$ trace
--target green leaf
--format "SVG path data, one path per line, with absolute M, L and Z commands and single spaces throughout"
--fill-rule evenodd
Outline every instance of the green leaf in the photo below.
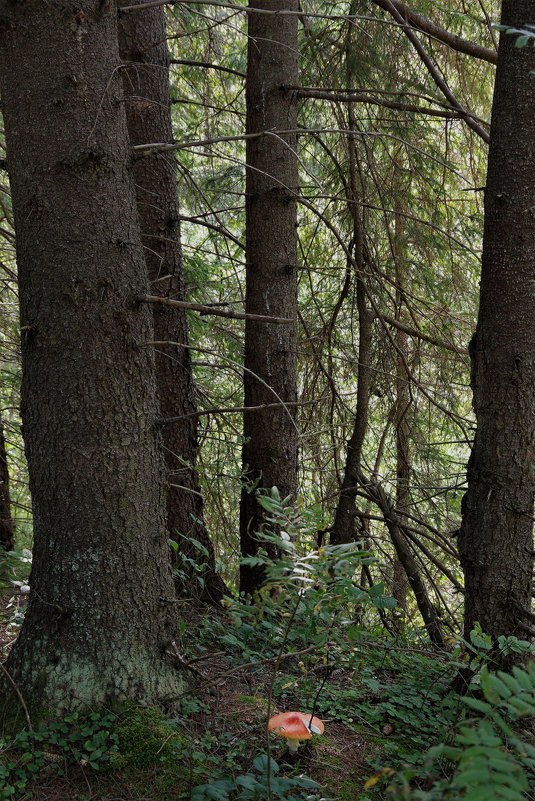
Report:
M 489 674 L 489 683 L 492 688 L 501 698 L 506 699 L 510 698 L 512 694 L 511 690 L 509 688 L 499 676 L 495 674 Z
M 318 783 L 308 777 L 304 775 L 300 775 L 295 782 L 295 784 L 306 789 L 311 789 L 321 787 Z
M 484 784 L 487 788 L 491 782 L 491 772 L 487 767 L 483 767 L 474 768 L 467 770 L 465 770 L 456 777 L 455 784 L 461 787 L 469 787 L 472 785 Z
M 490 712 L 491 708 L 490 704 L 479 699 L 474 698 L 470 697 L 464 697 L 463 700 L 464 703 L 471 708 L 483 714 L 487 714 Z
M 374 606 L 378 609 L 391 609 L 397 607 L 397 603 L 396 599 L 388 596 L 383 596 L 381 597 L 373 598 Z
M 188 537 L 188 542 L 189 542 L 194 545 L 194 546 L 203 556 L 208 557 L 209 555 L 208 551 L 204 545 L 201 542 L 194 538 Z
M 249 773 L 249 774 L 240 775 L 236 779 L 236 784 L 251 790 L 253 790 L 257 787 L 258 783 L 257 779 L 254 775 Z
M 376 598 L 384 594 L 384 584 L 381 582 L 377 584 L 370 587 L 368 591 L 371 598 Z
M 535 685 L 528 673 L 517 666 L 513 666 L 513 674 L 515 678 L 521 687 L 525 690 L 531 691 L 531 692 L 535 691 Z
M 212 801 L 228 801 L 230 792 L 234 789 L 234 782 L 228 778 L 224 778 L 222 779 L 214 780 L 210 783 L 193 788 L 191 795 L 191 801 L 204 801 L 209 798 Z
M 535 704 L 522 697 L 520 698 L 512 697 L 507 700 L 507 707 L 509 711 L 514 711 L 518 717 L 535 716 Z
M 473 631 L 470 634 L 470 639 L 473 645 L 477 648 L 483 650 L 490 650 L 491 646 L 490 641 L 487 641 L 481 637 Z
M 267 773 L 268 761 L 267 754 L 261 754 L 255 758 L 253 762 L 253 766 L 261 773 Z M 279 768 L 277 763 L 274 759 L 270 759 L 270 772 L 273 774 L 278 772 Z

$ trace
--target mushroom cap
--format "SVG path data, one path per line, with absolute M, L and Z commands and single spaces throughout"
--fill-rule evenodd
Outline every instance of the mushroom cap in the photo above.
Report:
M 311 718 L 310 714 L 298 712 L 286 712 L 273 716 L 268 723 L 268 729 L 277 733 L 291 740 L 305 740 L 311 738 L 311 732 L 320 734 L 323 733 L 324 725 L 322 721 L 316 717 Z

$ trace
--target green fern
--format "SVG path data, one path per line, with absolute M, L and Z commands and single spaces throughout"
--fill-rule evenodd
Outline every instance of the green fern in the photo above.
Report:
M 535 774 L 535 748 L 518 735 L 515 724 L 521 718 L 535 716 L 535 667 L 531 666 L 526 670 L 514 667 L 512 674 L 500 672 L 494 674 L 484 668 L 481 675 L 481 684 L 484 700 L 466 697 L 464 703 L 483 717 L 476 722 L 462 726 L 456 740 L 457 748 L 451 753 L 443 755 L 458 762 L 458 768 L 450 789 L 461 791 L 464 801 L 484 801 L 489 798 L 489 790 L 496 799 L 503 798 L 512 801 L 521 801 L 531 785 L 527 776 Z
M 483 698 L 465 697 L 463 703 L 478 715 L 460 725 L 452 745 L 443 744 L 431 748 L 424 760 L 426 768 L 433 764 L 454 767 L 453 775 L 448 779 L 435 780 L 430 790 L 410 789 L 410 780 L 416 776 L 412 770 L 399 777 L 400 782 L 391 788 L 393 797 L 399 797 L 429 801 L 487 801 L 491 798 L 509 801 L 525 801 L 531 788 L 535 787 L 535 747 L 523 738 L 519 721 L 523 718 L 535 718 L 535 664 L 524 670 L 514 666 L 512 673 L 491 673 L 485 666 L 481 674 L 481 687 Z

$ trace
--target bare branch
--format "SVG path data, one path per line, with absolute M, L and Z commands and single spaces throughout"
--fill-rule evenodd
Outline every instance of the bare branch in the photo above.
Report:
M 291 318 L 282 318 L 245 313 L 235 312 L 228 310 L 218 309 L 210 306 L 167 298 L 148 295 L 143 295 L 138 298 L 139 302 L 153 303 L 197 311 L 204 315 L 210 315 L 240 320 L 251 319 L 260 322 L 283 324 L 290 324 L 294 322 Z
M 169 63 L 179 65 L 198 67 L 217 70 L 223 72 L 245 78 L 246 77 L 246 73 L 230 68 L 208 62 L 198 61 L 187 59 L 171 59 Z
M 407 37 L 413 45 L 420 58 L 438 87 L 453 107 L 459 110 L 461 116 L 472 130 L 476 133 L 488 144 L 490 140 L 489 133 L 485 130 L 473 119 L 473 115 L 465 109 L 455 96 L 444 79 L 443 79 L 421 42 L 402 14 L 396 9 L 395 0 L 374 0 L 374 2 L 387 10 L 401 26 Z
M 241 406 L 212 408 L 204 410 L 200 410 L 176 417 L 157 419 L 156 423 L 161 426 L 177 423 L 189 418 L 202 416 L 229 413 L 242 413 L 254 411 L 262 411 L 273 408 L 278 408 L 283 406 L 292 407 L 304 407 L 318 402 L 323 399 L 321 398 L 310 401 L 304 401 L 277 403 L 265 404 L 254 406 Z
M 462 355 L 468 355 L 468 348 L 460 348 L 445 341 L 437 339 L 427 335 L 422 332 L 407 325 L 396 319 L 382 313 L 378 316 L 384 321 L 410 336 L 420 339 L 438 347 L 440 347 Z
M 496 51 L 460 37 L 432 22 L 421 14 L 414 11 L 400 0 L 391 0 L 391 4 L 406 21 L 416 29 L 442 42 L 455 50 L 488 62 L 493 64 L 497 64 L 497 55 Z M 372 0 L 375 4 L 391 13 L 390 3 L 386 0 Z
M 419 106 L 415 104 L 409 104 L 378 98 L 368 94 L 360 92 L 337 92 L 305 88 L 297 89 L 297 96 L 300 98 L 309 98 L 334 102 L 355 102 L 366 103 L 396 110 L 412 112 L 449 119 L 457 119 L 462 118 L 459 110 L 451 111 Z

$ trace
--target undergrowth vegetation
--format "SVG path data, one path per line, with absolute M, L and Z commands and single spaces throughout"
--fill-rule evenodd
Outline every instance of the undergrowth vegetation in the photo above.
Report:
M 180 712 L 171 717 L 155 710 L 137 709 L 74 716 L 11 735 L 5 734 L 0 742 L 0 799 L 34 798 L 32 789 L 58 776 L 78 777 L 79 799 L 115 797 L 118 775 L 132 798 L 236 801 L 274 799 L 289 801 L 408 799 L 426 801 L 530 798 L 535 778 L 535 755 L 533 723 L 535 716 L 535 667 L 494 674 L 485 666 L 484 653 L 473 648 L 474 681 L 468 695 L 462 698 L 448 689 L 462 661 L 456 653 L 432 654 L 415 643 L 369 634 L 323 645 L 320 653 L 284 658 L 273 656 L 273 640 L 259 628 L 255 658 L 239 656 L 238 648 L 223 660 L 215 656 L 225 644 L 225 628 L 240 638 L 240 625 L 223 616 L 216 626 L 197 620 L 199 643 L 183 652 L 187 665 L 200 671 L 190 692 L 182 700 Z M 267 735 L 266 722 L 270 713 L 270 697 L 275 710 L 292 709 L 312 711 L 325 721 L 325 733 L 291 757 L 281 737 Z
M 291 506 L 275 492 L 262 500 L 272 528 L 259 536 L 282 555 L 274 562 L 262 551 L 256 558 L 266 570 L 266 584 L 255 598 L 227 599 L 221 612 L 194 611 L 186 601 L 179 609 L 179 634 L 169 655 L 188 678 L 189 686 L 174 710 L 139 709 L 99 710 L 37 725 L 25 717 L 22 730 L 5 730 L 0 741 L 0 801 L 48 797 L 34 793 L 52 781 L 68 780 L 77 794 L 64 796 L 83 800 L 121 797 L 181 801 L 290 801 L 351 800 L 474 801 L 500 797 L 512 801 L 535 797 L 530 788 L 535 786 L 535 666 L 514 669 L 510 675 L 491 671 L 495 647 L 530 656 L 530 643 L 510 638 L 495 645 L 477 626 L 468 642 L 451 636 L 443 650 L 429 650 L 424 633 L 416 628 L 396 637 L 387 630 L 397 607 L 380 582 L 370 587 L 358 581 L 363 568 L 377 561 L 359 545 L 311 548 L 312 534 L 322 524 L 319 514 Z M 267 721 L 273 714 L 290 709 L 312 714 L 324 720 L 325 732 L 291 755 L 282 737 L 267 732 Z M 8 575 L 19 593 L 27 563 L 11 554 Z M 451 687 L 461 671 L 468 680 L 463 697 Z

